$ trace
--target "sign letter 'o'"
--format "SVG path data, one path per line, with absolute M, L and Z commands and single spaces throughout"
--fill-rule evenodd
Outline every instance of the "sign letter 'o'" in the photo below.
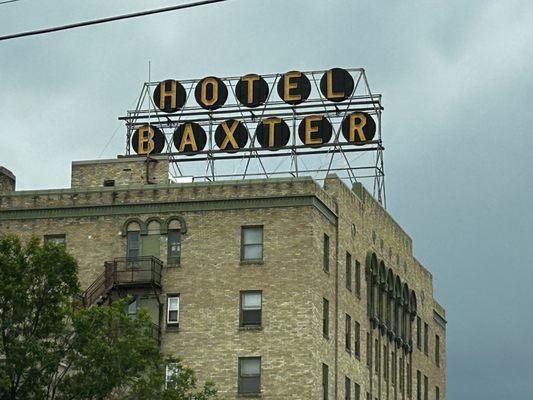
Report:
M 179 152 L 187 153 L 187 155 L 193 155 L 197 152 L 203 150 L 207 141 L 207 137 L 203 128 L 198 124 L 194 122 L 185 122 L 177 127 L 173 135 L 173 141 L 176 148 Z
M 373 139 L 376 132 L 376 124 L 372 117 L 368 113 L 362 112 L 353 112 L 344 118 L 341 125 L 343 135 L 348 142 L 358 145 L 364 143 Z
M 320 81 L 320 89 L 324 97 L 333 102 L 341 102 L 347 99 L 352 93 L 354 89 L 354 80 L 349 72 L 340 68 L 334 68 L 325 72 Z
M 305 145 L 312 147 L 319 147 L 324 144 L 329 142 L 332 136 L 332 125 L 324 115 L 309 115 L 302 120 L 299 126 L 298 132 L 301 142 Z
M 268 97 L 269 89 L 267 82 L 259 75 L 255 74 L 249 74 L 240 78 L 236 85 L 235 92 L 236 96 L 240 103 L 247 107 L 254 108 L 265 103 Z
M 285 102 L 292 105 L 296 105 L 301 103 L 309 97 L 311 90 L 311 85 L 309 79 L 302 73 L 298 71 L 290 71 L 281 76 L 277 86 L 278 95 Z
M 216 77 L 206 77 L 199 81 L 195 89 L 195 98 L 197 102 L 202 108 L 210 110 L 216 110 L 225 104 L 228 94 L 227 88 L 223 81 Z
M 134 150 L 137 154 L 154 154 L 161 153 L 164 147 L 165 143 L 165 137 L 162 131 L 158 128 L 152 125 L 144 125 L 135 130 L 133 134 L 131 143 Z
M 234 119 L 230 119 L 221 123 L 215 130 L 215 141 L 220 150 L 223 150 L 231 153 L 246 146 L 248 139 L 248 130 L 242 122 Z
M 277 150 L 284 146 L 288 143 L 290 136 L 290 131 L 289 127 L 282 118 L 273 117 L 264 119 L 257 125 L 256 134 L 257 139 L 261 147 L 271 150 Z
M 181 109 L 184 105 L 186 101 L 186 92 L 182 85 L 177 80 L 166 80 L 159 83 L 155 89 L 153 96 L 154 104 L 162 111 L 166 113 L 172 113 Z

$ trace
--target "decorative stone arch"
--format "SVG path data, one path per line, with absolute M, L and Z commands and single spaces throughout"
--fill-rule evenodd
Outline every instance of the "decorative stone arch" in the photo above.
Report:
M 131 223 L 136 223 L 139 225 L 140 229 L 140 234 L 142 235 L 146 235 L 147 233 L 147 225 L 140 219 L 136 217 L 131 217 L 126 220 L 123 224 L 121 234 L 123 237 L 127 236 L 128 228 Z
M 411 317 L 413 320 L 417 313 L 417 301 L 416 292 L 413 290 L 412 290 L 410 295 L 409 306 L 409 310 L 411 314 Z
M 394 292 L 394 296 L 396 300 L 401 301 L 402 297 L 402 283 L 399 277 L 397 275 L 395 279 Z
M 387 290 L 390 296 L 392 297 L 394 293 L 394 274 L 391 268 L 389 268 L 387 274 Z
M 378 263 L 376 254 L 372 252 L 368 252 L 367 254 L 366 261 L 366 266 L 372 276 L 377 277 L 378 275 Z
M 153 216 L 155 217 L 150 217 L 145 221 L 146 229 L 146 234 L 150 233 L 149 232 L 149 225 L 154 222 L 157 222 L 159 225 L 159 234 L 161 234 L 163 230 L 164 222 L 161 218 L 157 217 Z
M 387 270 L 385 266 L 385 264 L 383 260 L 381 260 L 379 264 L 379 283 L 384 287 L 385 287 L 387 280 Z
M 161 234 L 167 234 L 169 229 L 170 224 L 174 221 L 178 221 L 180 225 L 180 228 L 181 234 L 186 234 L 187 230 L 187 228 L 185 220 L 182 216 L 176 215 L 167 218 L 162 225 L 161 230 Z
M 408 309 L 409 303 L 409 293 L 410 291 L 407 283 L 404 283 L 403 286 L 402 298 L 402 302 L 406 309 Z

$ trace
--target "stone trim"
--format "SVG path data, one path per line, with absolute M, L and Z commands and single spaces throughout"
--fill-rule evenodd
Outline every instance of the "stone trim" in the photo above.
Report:
M 116 215 L 132 215 L 165 213 L 170 212 L 175 213 L 186 212 L 268 208 L 289 207 L 299 207 L 312 206 L 320 212 L 333 224 L 337 224 L 337 215 L 331 210 L 319 199 L 313 195 L 302 195 L 300 196 L 270 197 L 239 199 L 213 200 L 177 202 L 166 202 L 102 205 L 75 206 L 63 207 L 65 206 L 30 209 L 13 209 L 0 211 L 0 221 L 58 218 L 74 218 Z

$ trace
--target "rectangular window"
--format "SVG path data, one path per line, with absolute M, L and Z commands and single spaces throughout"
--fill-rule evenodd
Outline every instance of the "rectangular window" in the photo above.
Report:
M 323 400 L 328 400 L 329 398 L 329 369 L 328 365 L 324 364 L 322 364 L 322 382 Z
M 402 357 L 400 357 L 399 364 L 399 383 L 400 391 L 403 395 L 404 389 L 404 358 Z
M 127 258 L 131 260 L 135 260 L 139 258 L 140 252 L 140 232 L 138 231 L 128 231 L 127 234 Z
M 354 353 L 356 358 L 360 359 L 361 355 L 361 350 L 360 331 L 360 326 L 359 322 L 355 321 L 354 326 L 354 334 L 355 340 Z
M 366 363 L 367 367 L 371 367 L 372 356 L 371 351 L 372 351 L 372 347 L 370 338 L 370 334 L 371 333 L 367 332 L 366 337 L 366 359 L 367 357 Z
M 351 382 L 350 378 L 346 377 L 345 378 L 345 400 L 351 400 Z
M 351 353 L 351 316 L 347 314 L 345 316 L 345 346 L 347 351 Z
M 329 302 L 327 299 L 323 298 L 323 336 L 327 338 L 329 337 Z
M 424 323 L 424 352 L 427 356 L 429 353 L 429 342 L 428 344 L 429 338 L 429 327 L 427 323 Z
M 421 326 L 421 318 L 417 316 L 417 347 L 420 351 L 421 349 L 421 343 L 422 339 Z
M 65 246 L 66 244 L 66 235 L 64 234 L 54 234 L 52 235 L 45 235 L 44 238 L 44 243 L 52 243 Z
M 346 261 L 345 270 L 345 285 L 347 289 L 351 291 L 352 289 L 352 275 L 351 254 L 348 252 L 346 252 L 346 258 L 345 263 Z
M 424 375 L 424 400 L 428 400 L 428 377 Z
M 252 326 L 261 326 L 262 302 L 262 293 L 259 291 L 248 291 L 244 292 L 241 292 L 241 302 L 240 325 L 241 327 Z
M 180 298 L 179 295 L 171 295 L 173 296 L 168 296 L 167 301 L 167 325 L 178 325 L 179 323 L 179 307 L 180 301 L 179 303 Z
M 166 365 L 165 376 L 165 388 L 170 387 L 174 387 L 177 382 L 179 371 L 178 364 L 176 363 L 170 363 Z
M 418 369 L 417 371 L 417 400 L 422 400 L 422 388 L 421 373 Z
M 135 298 L 128 304 L 127 309 L 127 313 L 130 319 L 134 320 L 135 318 L 136 320 L 137 310 L 137 299 Z
M 375 340 L 374 350 L 375 352 L 374 356 L 375 360 L 375 373 L 379 375 L 379 366 L 380 362 L 379 347 L 378 341 L 376 338 Z
M 261 357 L 240 357 L 239 360 L 239 379 L 238 386 L 239 394 L 260 393 L 261 391 Z
M 246 261 L 261 261 L 263 258 L 263 226 L 243 226 L 241 232 L 241 260 Z
M 437 335 L 435 335 L 435 361 L 437 366 L 440 367 L 440 337 Z
M 360 385 L 358 383 L 354 383 L 354 400 L 360 400 Z
M 440 400 L 440 389 L 437 385 L 435 388 L 435 400 Z
M 325 271 L 329 271 L 329 236 L 326 234 L 324 234 L 323 243 L 323 268 Z
M 395 351 L 393 351 L 391 355 L 392 361 L 392 382 L 395 386 L 397 382 L 397 364 L 396 357 L 397 355 Z
M 361 266 L 360 262 L 356 260 L 355 267 L 355 295 L 359 298 L 361 298 Z
M 178 264 L 180 260 L 181 252 L 181 230 L 169 230 L 167 235 L 168 245 L 167 243 L 168 251 L 168 264 Z
M 388 351 L 386 345 L 384 345 L 383 348 L 383 377 L 386 382 L 388 378 Z M 394 382 L 394 377 L 393 380 Z

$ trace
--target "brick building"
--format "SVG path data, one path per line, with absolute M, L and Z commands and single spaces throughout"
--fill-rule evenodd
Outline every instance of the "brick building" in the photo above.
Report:
M 359 183 L 350 189 L 335 175 L 328 176 L 323 186 L 308 177 L 176 184 L 168 181 L 169 160 L 163 157 L 73 162 L 71 189 L 27 191 L 15 191 L 15 175 L 0 167 L 0 233 L 16 233 L 27 239 L 32 235 L 64 243 L 71 254 L 78 260 L 86 305 L 99 304 L 127 294 L 134 298 L 127 311 L 133 316 L 141 307 L 147 310 L 154 325 L 154 332 L 164 352 L 178 355 L 195 370 L 200 380 L 214 379 L 222 399 L 255 396 L 267 399 L 389 399 L 438 400 L 446 398 L 445 311 L 432 296 L 432 275 L 413 256 L 411 239 Z

